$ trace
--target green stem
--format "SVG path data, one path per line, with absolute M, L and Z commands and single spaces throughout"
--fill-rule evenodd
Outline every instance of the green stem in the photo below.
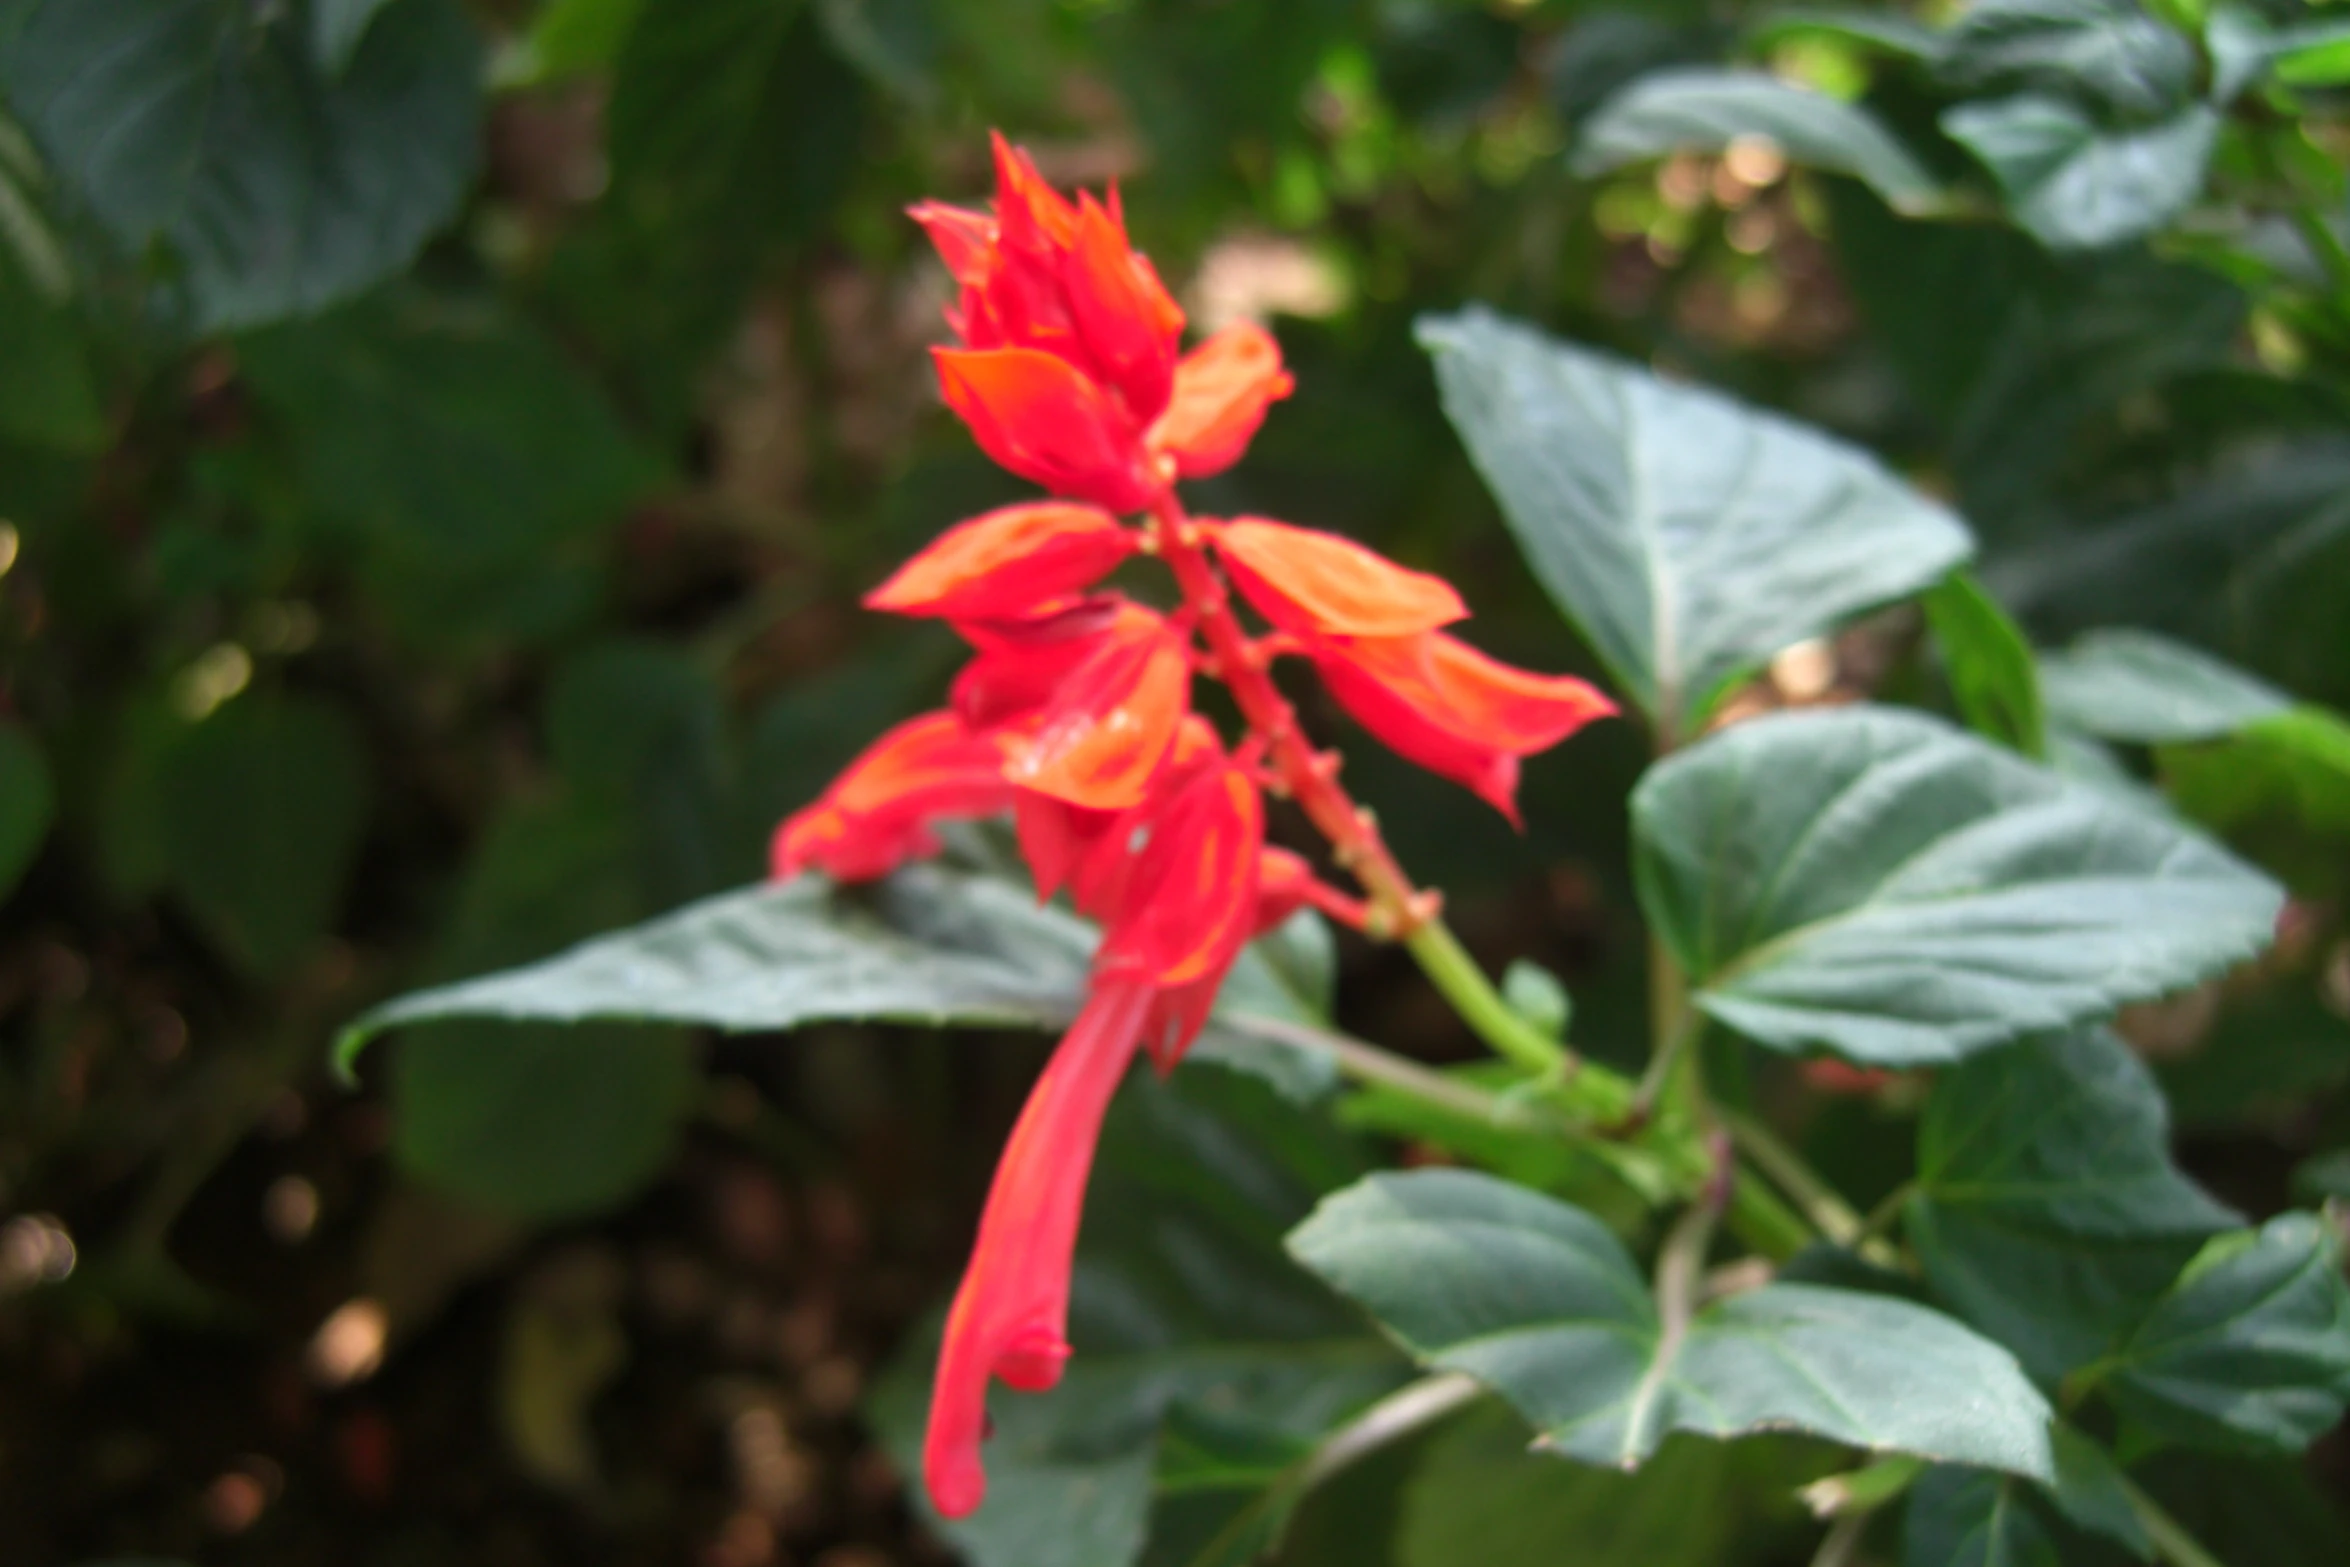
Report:
M 1839 1516 L 1828 1530 L 1812 1560 L 1811 1567 L 1847 1567 L 1855 1560 L 1872 1515 L 1865 1511 L 1856 1511 Z
M 2153 1545 L 2158 1560 L 2172 1567 L 2224 1567 L 2223 1563 L 2197 1540 L 2156 1501 L 2126 1476 L 2117 1473 L 2116 1478 Z
M 1735 1176 L 1726 1223 L 1732 1233 L 1755 1252 L 1778 1264 L 1792 1258 L 1813 1240 L 1813 1230 L 1796 1211 L 1787 1204 L 1769 1184 L 1751 1170 L 1740 1169 Z
M 1511 1099 L 1443 1075 L 1415 1061 L 1341 1033 L 1254 1014 L 1223 1016 L 1221 1021 L 1241 1032 L 1296 1046 L 1327 1056 L 1342 1074 L 1357 1081 L 1391 1088 L 1435 1107 L 1495 1125 L 1571 1134 L 1575 1129 L 1566 1121 L 1541 1113 L 1532 1102 Z
M 1575 1054 L 1520 1016 L 1501 995 L 1440 918 L 1430 918 L 1415 929 L 1403 942 L 1429 979 L 1476 1034 L 1499 1055 L 1533 1073 L 1562 1077 L 1583 1067 Z
M 1853 1247 L 1865 1232 L 1862 1218 L 1800 1156 L 1759 1120 L 1739 1112 L 1724 1110 L 1719 1113 L 1740 1152 L 1784 1191 L 1824 1237 L 1842 1247 Z

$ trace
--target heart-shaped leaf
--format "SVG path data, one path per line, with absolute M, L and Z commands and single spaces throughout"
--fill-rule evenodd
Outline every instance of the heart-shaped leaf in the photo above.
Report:
M 1707 1014 L 1774 1050 L 1830 1049 L 1858 1061 L 1897 1066 L 1948 1060 L 2028 1032 L 2062 1027 L 2193 984 L 2264 947 L 2282 898 L 2276 886 L 2187 829 L 1913 711 L 1859 707 L 1773 716 L 1738 725 L 1668 759 L 1645 778 L 1633 797 L 1636 872 L 1648 918 L 1696 985 L 1695 1001 Z
M 1419 339 L 1433 354 L 1445 406 L 1540 580 L 1634 699 L 1669 737 L 1688 731 L 1729 683 L 1788 645 L 1827 630 L 1854 613 L 1924 589 L 1969 555 L 1972 544 L 1962 524 L 1851 446 L 1711 391 L 1672 384 L 1614 357 L 1562 343 L 1481 309 L 1420 322 Z
M 1370 1177 L 1325 1201 L 1288 1242 L 1302 1264 L 1366 1307 L 1388 1332 L 1428 1366 L 1465 1372 L 1492 1386 L 1539 1427 L 1543 1446 L 1586 1462 L 1634 1467 L 1676 1429 L 1722 1438 L 1765 1429 L 1799 1430 L 1843 1443 L 2046 1478 L 2051 1474 L 2047 1406 L 2006 1352 L 1947 1317 L 1903 1300 L 1811 1285 L 1776 1284 L 1716 1301 L 1669 1328 L 1630 1257 L 1605 1227 L 1580 1210 L 1485 1175 L 1438 1170 Z

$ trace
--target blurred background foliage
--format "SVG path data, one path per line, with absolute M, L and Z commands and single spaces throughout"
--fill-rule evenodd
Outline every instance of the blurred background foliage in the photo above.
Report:
M 28 1564 L 139 1552 L 213 1561 L 880 1563 L 940 1561 L 861 1416 L 870 1385 L 951 1271 L 1040 1042 L 831 1027 L 779 1041 L 460 1024 L 404 1037 L 347 1096 L 322 1068 L 333 1029 L 392 990 L 510 964 L 759 875 L 765 833 L 889 720 L 935 700 L 954 650 L 940 634 L 859 614 L 855 596 L 941 526 L 1017 493 L 935 403 L 925 356 L 947 285 L 902 207 L 984 194 L 986 128 L 1004 126 L 1064 185 L 1122 180 L 1131 226 L 1201 322 L 1271 318 L 1301 387 L 1200 505 L 1339 529 L 1460 580 L 1493 650 L 1543 668 L 1591 668 L 1521 563 L 1439 410 L 1412 318 L 1472 298 L 1837 430 L 1958 504 L 1986 544 L 1980 580 L 2044 648 L 2117 623 L 2170 632 L 2283 689 L 2252 725 L 2080 733 L 2049 674 L 2050 747 L 2069 764 L 2153 783 L 2288 879 L 2299 897 L 2277 959 L 2132 1023 L 2170 1088 L 2196 1172 L 2249 1209 L 2350 1186 L 2350 961 L 2340 918 L 2349 865 L 2350 477 L 2350 7 L 2061 0 L 1792 12 L 1715 0 L 0 0 L 0 1338 L 0 1540 Z M 1300 1516 L 1282 1559 L 1423 1567 L 1578 1559 L 1656 1564 L 1785 1560 L 1803 1448 L 1673 1449 L 1635 1479 L 1520 1459 L 1521 1433 L 1484 1416 L 1363 1467 Z M 1641 998 L 1621 805 L 1643 749 L 1620 725 L 1530 766 L 1523 839 L 1446 787 L 1358 745 L 1349 772 L 1484 958 L 1538 960 L 1568 979 L 1583 1040 L 1630 1039 Z M 1203 1066 L 1127 1112 L 1160 1128 L 1114 1140 L 1108 1193 L 1183 1193 L 1220 1137 L 1181 1118 L 1246 1112 L 1300 1170 L 1247 1194 L 1289 1215 L 1400 1128 L 1365 1101 L 1342 1138 Z M 2158 1489 L 2232 1563 L 2341 1562 L 2350 1454 L 2338 1436 L 2310 1464 L 2178 1465 Z M 1984 646 L 1899 615 L 1782 656 L 1742 709 L 1882 691 L 1968 710 Z M 1877 1098 L 1805 1096 L 1791 1076 L 1777 1102 L 1815 1160 L 1865 1200 L 1905 1174 L 1909 1133 Z M 1466 1049 L 1458 1027 L 1387 953 L 1344 946 L 1338 1007 L 1357 1030 L 1438 1060 Z M 1154 1563 L 1216 1536 L 1162 1449 Z M 2123 662 L 2161 690 L 2204 670 Z M 1299 1287 L 1276 1257 L 1252 1310 Z

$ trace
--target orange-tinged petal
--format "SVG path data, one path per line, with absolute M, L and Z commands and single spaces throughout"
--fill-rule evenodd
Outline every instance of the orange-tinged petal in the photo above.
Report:
M 1590 721 L 1614 713 L 1614 705 L 1593 687 L 1575 677 L 1543 676 L 1492 659 L 1445 633 L 1433 630 L 1396 638 L 1333 638 L 1316 645 L 1313 656 L 1326 685 L 1343 708 L 1401 756 L 1465 785 L 1516 822 L 1515 792 L 1519 758 L 1547 749 Z
M 991 742 L 970 732 L 952 713 L 922 714 L 887 731 L 847 767 L 819 800 L 785 820 L 771 842 L 771 872 L 781 880 L 814 866 L 848 882 L 879 877 L 908 859 L 936 851 L 937 843 L 930 827 L 939 820 L 990 815 L 1011 807 L 1015 790 L 1003 779 L 1000 753 Z
M 963 418 L 981 447 L 999 464 L 1060 494 L 1093 501 L 1123 514 L 1149 506 L 1158 489 L 1130 425 L 1108 396 L 1076 366 L 1046 351 L 1018 348 L 967 350 L 933 349 L 945 400 Z
M 1002 508 L 955 525 L 863 599 L 868 608 L 912 615 L 981 618 L 1023 615 L 1095 582 L 1136 549 L 1137 538 L 1108 513 L 1090 505 L 1046 501 Z
M 1163 629 L 1148 637 L 1107 640 L 1058 686 L 1031 731 L 1004 734 L 1005 776 L 1017 785 L 1083 807 L 1112 810 L 1140 802 L 1188 710 L 1190 664 L 1181 641 Z
M 1261 796 L 1248 774 L 1219 757 L 1193 773 L 1158 803 L 1151 814 L 1120 909 L 1105 934 L 1097 963 L 1102 973 L 1138 971 L 1162 987 L 1184 986 L 1221 973 L 1253 931 L 1257 906 L 1257 876 L 1264 824 Z
M 1277 626 L 1298 635 L 1397 636 L 1428 630 L 1464 618 L 1468 611 L 1455 589 L 1441 578 L 1401 567 L 1367 548 L 1338 536 L 1263 519 L 1245 517 L 1210 526 L 1209 535 L 1233 580 L 1250 604 Z
M 1098 595 L 1046 613 L 1010 621 L 958 621 L 955 628 L 978 649 L 978 656 L 954 679 L 949 705 L 973 732 L 999 728 L 1034 714 L 1050 700 L 1057 688 L 1107 640 L 1132 641 L 1158 635 L 1164 617 L 1115 595 Z
M 1147 434 L 1150 449 L 1173 457 L 1181 477 L 1210 477 L 1237 462 L 1260 425 L 1271 402 L 1288 395 L 1294 383 L 1282 366 L 1278 342 L 1261 327 L 1239 322 L 1215 333 L 1177 363 L 1170 403 Z
M 1123 231 L 1089 194 L 1080 198 L 1075 243 L 1062 273 L 1070 313 L 1086 345 L 1091 362 L 1118 390 L 1136 423 L 1145 425 L 1165 408 L 1170 396 L 1183 315 L 1152 269 L 1131 251 Z
M 1151 986 L 1134 980 L 1099 980 L 1032 1092 L 998 1163 L 971 1258 L 948 1316 L 924 1441 L 924 1476 L 933 1504 L 949 1519 L 966 1516 L 981 1504 L 987 1487 L 979 1450 L 987 1429 L 986 1398 L 991 1377 L 1025 1392 L 1054 1386 L 1069 1352 L 1066 1336 L 1070 1276 L 1085 1190 L 1102 1120 L 1134 1053 L 1155 998 Z

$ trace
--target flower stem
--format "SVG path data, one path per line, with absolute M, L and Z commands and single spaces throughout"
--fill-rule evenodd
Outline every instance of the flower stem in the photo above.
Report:
M 1559 1075 L 1579 1064 L 1572 1052 L 1523 1018 L 1494 988 L 1483 970 L 1460 944 L 1440 918 L 1431 918 L 1405 937 L 1404 944 L 1428 978 L 1476 1034 L 1498 1054 L 1533 1073 Z

